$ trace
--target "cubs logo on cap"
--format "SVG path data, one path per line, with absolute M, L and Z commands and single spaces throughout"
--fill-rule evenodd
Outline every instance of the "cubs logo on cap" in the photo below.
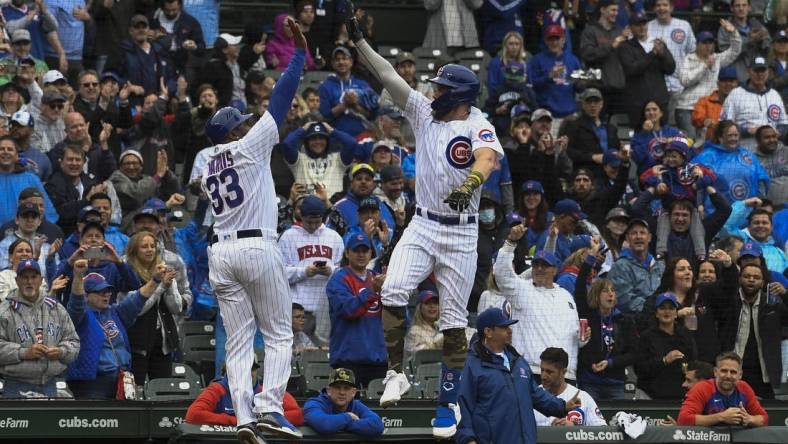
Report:
M 451 166 L 457 169 L 465 169 L 471 166 L 473 160 L 471 140 L 467 137 L 463 136 L 457 136 L 448 143 L 446 150 L 446 156 L 447 160 Z
M 524 182 L 521 188 L 521 192 L 525 193 L 526 192 L 537 192 L 544 195 L 544 189 L 541 183 L 537 181 L 533 180 L 529 180 Z
M 38 262 L 32 259 L 27 259 L 20 262 L 17 267 L 16 273 L 19 275 L 23 272 L 29 270 L 35 271 L 40 274 L 41 270 Z

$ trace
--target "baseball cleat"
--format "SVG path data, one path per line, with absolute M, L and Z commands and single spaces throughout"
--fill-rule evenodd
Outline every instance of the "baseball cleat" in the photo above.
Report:
M 239 426 L 238 425 L 236 434 L 238 439 L 241 444 L 266 444 L 265 440 L 261 437 L 256 429 L 255 423 L 251 423 Z
M 289 438 L 301 438 L 303 437 L 302 433 L 281 414 L 274 412 L 261 414 L 258 419 L 257 428 L 262 432 L 266 432 Z
M 388 370 L 386 376 L 383 381 L 385 388 L 380 400 L 380 407 L 388 407 L 397 403 L 404 394 L 408 392 L 411 386 L 404 373 L 398 373 L 393 370 Z
M 439 405 L 436 410 L 436 417 L 432 420 L 433 432 L 433 436 L 437 439 L 451 439 L 456 432 L 457 426 L 460 420 L 460 410 L 458 405 L 450 403 L 448 406 L 443 405 Z

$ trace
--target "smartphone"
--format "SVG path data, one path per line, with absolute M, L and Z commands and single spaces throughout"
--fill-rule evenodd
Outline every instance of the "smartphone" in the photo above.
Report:
M 87 259 L 103 259 L 105 255 L 103 247 L 94 246 L 90 247 L 85 251 L 84 256 Z
M 321 267 L 321 268 L 326 266 L 327 261 L 323 260 L 324 261 L 315 261 L 314 264 L 317 267 Z

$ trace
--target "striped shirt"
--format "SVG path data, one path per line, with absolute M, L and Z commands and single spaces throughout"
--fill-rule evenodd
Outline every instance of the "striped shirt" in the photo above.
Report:
M 79 8 L 86 9 L 86 5 L 84 0 L 45 0 L 46 6 L 54 16 L 58 24 L 58 36 L 65 53 L 68 60 L 81 60 L 82 56 L 84 36 L 84 23 L 73 15 L 74 10 Z M 49 57 L 57 57 L 58 55 L 51 46 L 47 46 L 46 55 Z

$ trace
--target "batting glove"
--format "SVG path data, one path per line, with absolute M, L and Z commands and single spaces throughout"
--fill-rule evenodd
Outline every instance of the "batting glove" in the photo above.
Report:
M 364 39 L 364 36 L 360 26 L 356 17 L 352 16 L 346 22 L 346 28 L 349 36 L 354 42 L 358 42 Z
M 473 192 L 477 188 L 483 183 L 483 175 L 477 171 L 473 171 L 460 186 L 454 189 L 444 201 L 452 209 L 461 212 L 469 207 Z

